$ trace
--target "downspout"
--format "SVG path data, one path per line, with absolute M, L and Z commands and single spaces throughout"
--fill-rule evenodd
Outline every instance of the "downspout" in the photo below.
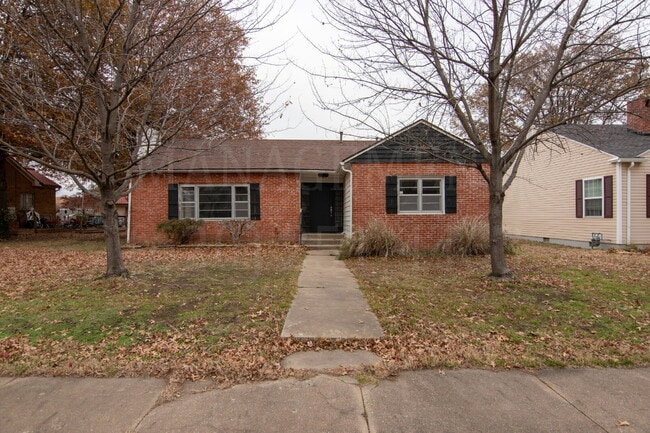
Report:
M 616 166 L 616 197 L 617 195 L 616 204 L 616 244 L 620 246 L 623 242 L 623 187 L 623 183 L 622 162 L 617 161 Z
M 350 183 L 349 181 L 350 189 L 349 187 L 350 193 L 350 208 L 349 212 L 350 226 L 350 233 L 346 233 L 347 237 L 351 237 L 353 229 L 353 177 L 351 169 L 346 169 L 343 161 L 340 161 L 341 170 L 349 174 Z M 345 232 L 345 226 L 344 229 Z
M 131 244 L 131 219 L 132 199 L 131 201 L 132 195 L 132 191 L 130 191 L 128 195 L 127 206 L 127 233 L 126 240 L 127 244 Z M 132 185 L 132 181 L 130 181 L 129 184 L 129 189 L 131 190 Z
M 632 243 L 632 236 L 631 227 L 632 219 L 631 214 L 632 208 L 631 204 L 632 198 L 632 189 L 631 184 L 632 180 L 631 171 L 635 165 L 634 161 L 630 163 L 627 169 L 627 201 L 626 205 L 627 209 L 627 243 L 628 245 Z

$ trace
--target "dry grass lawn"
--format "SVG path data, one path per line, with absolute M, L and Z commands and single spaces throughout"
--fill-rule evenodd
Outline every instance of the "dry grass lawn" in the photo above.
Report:
M 581 250 L 540 244 L 521 243 L 518 253 L 508 259 L 517 279 L 505 283 L 488 279 L 489 259 L 433 256 L 347 260 L 388 336 L 378 341 L 302 341 L 278 337 L 293 297 L 304 251 L 299 248 L 276 246 L 252 247 L 128 249 L 123 252 L 132 278 L 101 280 L 105 258 L 101 242 L 58 239 L 0 242 L 0 375 L 145 376 L 166 377 L 176 381 L 210 378 L 224 386 L 248 381 L 272 379 L 296 374 L 279 368 L 280 359 L 297 351 L 341 348 L 372 350 L 383 358 L 381 365 L 366 372 L 380 377 L 405 369 L 473 367 L 486 368 L 536 368 L 548 366 L 650 366 L 650 258 L 649 254 Z

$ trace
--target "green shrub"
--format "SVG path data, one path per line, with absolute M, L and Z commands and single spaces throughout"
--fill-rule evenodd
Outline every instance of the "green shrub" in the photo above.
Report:
M 407 253 L 407 248 L 405 244 L 393 230 L 382 222 L 377 220 L 373 220 L 367 224 L 363 231 L 354 233 L 352 237 L 344 241 L 340 249 L 340 257 L 343 258 L 365 256 L 385 256 L 385 257 L 403 254 Z
M 187 244 L 194 233 L 196 233 L 203 223 L 203 220 L 183 219 L 171 219 L 160 223 L 157 226 L 157 230 L 165 233 L 173 244 Z
M 436 252 L 446 254 L 454 254 L 466 256 L 475 255 L 486 255 L 490 253 L 489 226 L 487 219 L 483 217 L 468 217 L 463 219 L 456 225 L 451 228 L 446 238 L 439 242 L 435 249 Z M 514 247 L 508 238 L 504 239 L 506 253 L 510 253 L 514 252 Z

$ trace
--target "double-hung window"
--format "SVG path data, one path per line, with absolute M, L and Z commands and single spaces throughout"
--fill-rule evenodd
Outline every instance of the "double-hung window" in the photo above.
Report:
M 180 190 L 180 218 L 205 219 L 250 219 L 250 194 L 249 185 L 181 185 Z
M 398 213 L 442 213 L 444 201 L 443 194 L 443 182 L 442 178 L 400 178 L 398 181 Z
M 604 199 L 603 188 L 603 178 L 593 178 L 583 180 L 583 190 L 584 212 L 584 217 L 603 217 L 603 203 Z

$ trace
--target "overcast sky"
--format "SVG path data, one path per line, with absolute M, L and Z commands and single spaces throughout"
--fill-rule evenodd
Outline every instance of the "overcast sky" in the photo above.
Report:
M 331 33 L 331 27 L 323 23 L 324 19 L 316 0 L 275 0 L 276 11 L 287 11 L 275 25 L 256 34 L 251 38 L 249 52 L 260 53 L 279 47 L 277 54 L 268 59 L 267 64 L 258 67 L 258 77 L 267 82 L 277 76 L 277 89 L 268 93 L 267 102 L 273 102 L 273 108 L 280 110 L 274 121 L 265 128 L 265 138 L 295 138 L 338 139 L 338 131 L 345 129 L 345 120 L 330 112 L 320 109 L 312 91 L 310 74 L 306 70 L 321 73 L 325 70 L 332 71 L 336 66 L 334 62 L 319 52 L 312 44 L 319 46 L 326 46 L 337 37 Z M 319 89 L 332 92 L 337 90 L 326 88 L 319 83 Z M 259 0 L 262 7 L 272 0 Z M 330 131 L 316 125 L 322 125 Z

